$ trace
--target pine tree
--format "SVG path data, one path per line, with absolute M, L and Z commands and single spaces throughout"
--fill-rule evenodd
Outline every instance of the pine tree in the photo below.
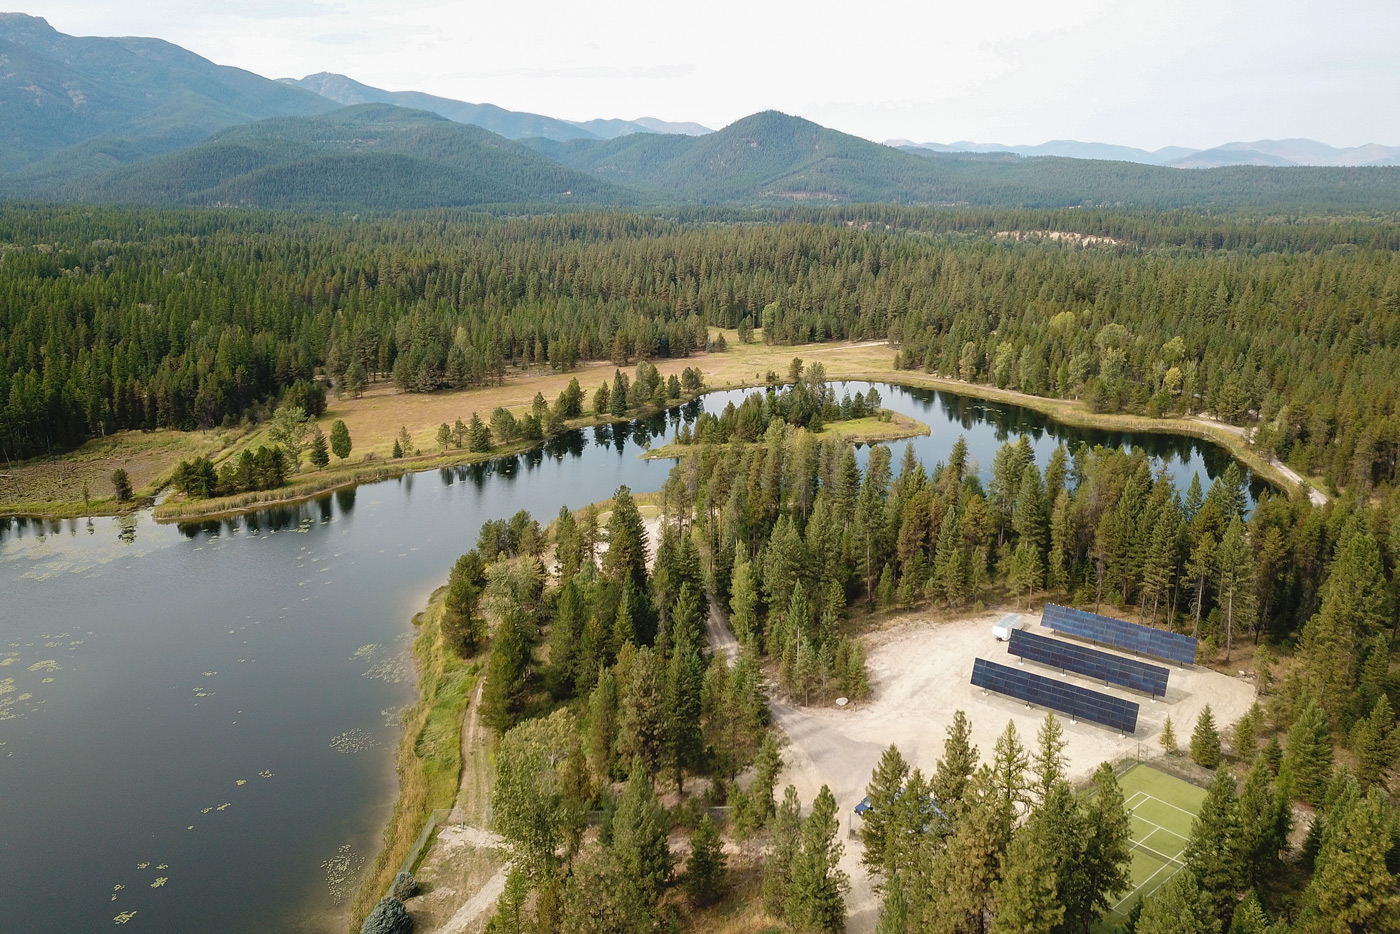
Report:
M 1192 735 L 1190 746 L 1190 756 L 1193 761 L 1206 768 L 1213 769 L 1219 765 L 1221 757 L 1221 741 L 1210 706 L 1208 703 L 1198 716 Z
M 445 421 L 439 425 L 435 435 L 436 440 L 442 451 L 445 454 L 452 440 L 452 429 Z
M 1396 722 L 1394 712 L 1387 695 L 1381 692 L 1368 718 L 1358 720 L 1351 733 L 1351 747 L 1357 758 L 1357 779 L 1363 788 L 1384 783 L 1386 772 L 1395 766 L 1400 755 L 1400 726 Z
M 1234 787 L 1234 780 L 1227 769 L 1221 769 L 1215 776 L 1193 824 L 1183 856 L 1184 862 L 1197 881 L 1202 902 L 1210 913 L 1223 922 L 1227 919 L 1236 894 L 1244 885 L 1244 869 L 1239 809 Z
M 1281 768 L 1282 773 L 1287 776 L 1293 794 L 1302 800 L 1314 805 L 1320 805 L 1331 777 L 1333 760 L 1331 732 L 1325 712 L 1313 697 L 1306 697 L 1288 733 Z
M 490 428 L 482 421 L 477 413 L 473 412 L 467 427 L 466 437 L 468 450 L 474 453 L 483 453 L 489 451 L 491 446 Z
M 611 783 L 615 758 L 614 750 L 617 734 L 617 707 L 618 703 L 615 679 L 611 669 L 605 667 L 599 674 L 597 683 L 589 698 L 588 712 L 587 761 L 588 769 L 595 788 L 604 788 Z
M 1276 879 L 1282 868 L 1280 852 L 1287 847 L 1287 840 L 1291 825 L 1291 809 L 1283 792 L 1275 782 L 1266 757 L 1261 753 L 1254 760 L 1239 798 L 1239 852 L 1247 886 L 1256 889 L 1269 885 Z
M 974 776 L 963 799 L 962 809 L 945 847 L 937 852 L 930 867 L 929 898 L 919 922 L 919 929 L 938 934 L 948 934 L 981 929 L 981 920 L 990 904 L 992 891 L 1010 835 L 1010 828 L 990 769 L 983 765 Z
M 1051 934 L 1065 917 L 1065 907 L 1059 900 L 1056 886 L 1055 857 L 1045 826 L 1045 818 L 1042 812 L 1033 812 L 1030 818 L 1013 836 L 993 891 L 995 914 L 989 934 Z
M 341 462 L 352 452 L 352 440 L 344 420 L 336 419 L 332 424 L 330 438 L 331 450 Z
M 755 762 L 755 776 L 749 790 L 749 799 L 758 824 L 765 824 L 774 814 L 776 806 L 774 795 L 777 778 L 783 768 L 783 761 L 777 743 L 772 733 L 768 732 L 764 736 L 758 750 Z
M 1115 899 L 1133 886 L 1130 872 L 1132 833 L 1131 820 L 1121 789 L 1111 767 L 1103 762 L 1096 770 L 1092 779 L 1092 793 L 1085 802 L 1086 814 L 1083 820 L 1082 841 L 1076 851 L 1067 843 L 1063 850 L 1075 853 L 1075 858 L 1062 860 L 1059 886 L 1066 909 L 1066 924 L 1082 930 L 1086 928 L 1114 903 Z
M 648 646 L 638 648 L 631 663 L 626 684 L 619 686 L 619 736 L 616 749 L 625 761 L 640 761 L 647 776 L 655 776 L 662 766 L 666 755 L 670 723 L 666 706 L 666 674 L 664 660 Z
M 1036 803 L 1044 805 L 1051 791 L 1063 778 L 1067 762 L 1064 752 L 1067 745 L 1061 724 L 1051 711 L 1047 713 L 1038 735 L 1038 749 L 1032 756 L 1034 777 L 1033 796 Z
M 1387 870 L 1386 857 L 1394 842 L 1396 815 L 1380 787 L 1373 787 L 1362 797 L 1354 784 L 1350 793 L 1329 812 L 1316 861 L 1316 870 L 1304 896 L 1305 908 L 1304 929 L 1339 933 L 1394 934 L 1400 930 L 1400 894 L 1396 888 L 1394 875 Z
M 667 719 L 664 758 L 671 767 L 678 794 L 684 793 L 683 778 L 685 772 L 697 770 L 703 763 L 704 740 L 701 728 L 701 700 L 704 672 L 702 659 L 693 648 L 687 646 L 674 651 L 667 665 L 664 695 L 664 711 Z
M 719 896 L 724 888 L 726 869 L 726 857 L 723 851 L 718 831 L 707 813 L 701 819 L 690 839 L 691 852 L 686 864 L 685 886 L 693 904 L 700 907 L 713 903 Z
M 891 825 L 895 812 L 896 805 L 909 774 L 909 767 L 897 747 L 892 743 L 885 751 L 873 772 L 866 790 L 870 807 L 863 816 L 859 835 L 863 845 L 862 862 L 874 872 L 879 872 L 883 869 L 894 829 Z
M 1203 901 L 1196 881 L 1189 869 L 1183 869 L 1175 874 L 1166 884 L 1144 900 L 1143 907 L 1135 928 L 1135 934 L 1220 934 L 1220 923 Z
M 777 917 L 787 917 L 787 908 L 795 862 L 802 844 L 802 829 L 801 804 L 794 786 L 790 785 L 785 790 L 782 804 L 777 808 L 773 818 L 769 851 L 765 861 L 763 884 L 763 906 L 768 914 Z
M 1255 755 L 1257 747 L 1257 729 L 1264 714 L 1257 702 L 1234 724 L 1232 742 L 1235 757 L 1243 761 L 1252 761 Z
M 1159 736 L 1159 743 L 1163 748 L 1167 755 L 1176 755 L 1178 752 L 1178 743 L 1170 715 L 1168 715 L 1165 720 L 1161 734 Z
M 909 934 L 910 912 L 901 876 L 898 872 L 890 874 L 884 885 L 883 898 L 879 917 L 874 934 Z
M 1390 617 L 1389 600 L 1379 549 L 1371 534 L 1354 519 L 1349 521 L 1340 538 L 1328 578 L 1322 589 L 1322 609 L 1304 625 L 1301 647 L 1305 685 L 1332 719 L 1340 718 L 1356 682 L 1359 657 L 1358 647 L 1375 633 L 1383 631 Z
M 759 635 L 757 613 L 758 597 L 751 563 L 743 556 L 736 559 L 731 578 L 730 615 L 730 623 L 737 639 L 742 644 L 746 644 L 751 636 Z
M 838 865 L 844 846 L 836 840 L 838 827 L 835 799 L 827 785 L 823 785 L 813 802 L 811 812 L 802 823 L 800 847 L 793 860 L 784 914 L 788 921 L 800 930 L 816 932 L 837 932 L 845 929 L 845 911 L 844 892 L 849 889 L 849 881 Z
M 945 511 L 936 542 L 933 567 L 933 575 L 937 588 L 950 608 L 961 604 L 965 600 L 967 571 L 966 560 L 961 539 L 961 528 L 958 514 L 954 505 L 950 504 Z
M 444 599 L 440 626 L 445 640 L 462 658 L 470 657 L 478 652 L 484 640 L 483 623 L 476 615 L 484 569 L 479 554 L 474 551 L 461 556 L 454 565 L 449 577 L 447 592 Z
M 1224 661 L 1229 663 L 1235 631 L 1246 628 L 1253 629 L 1255 605 L 1255 574 L 1253 554 L 1246 536 L 1244 524 L 1239 516 L 1234 516 L 1216 553 L 1217 595 L 1225 623 L 1225 648 Z
M 634 758 L 625 787 L 612 822 L 613 834 L 611 852 L 626 874 L 635 880 L 649 905 L 654 906 L 670 880 L 673 869 L 673 859 L 667 839 L 669 830 L 667 813 L 657 800 L 645 767 L 639 758 Z
M 992 762 L 992 773 L 996 804 L 1000 809 L 1005 833 L 1009 836 L 1012 824 L 1021 807 L 1030 803 L 1026 775 L 1028 759 L 1013 721 L 1008 720 L 1006 727 L 997 739 Z

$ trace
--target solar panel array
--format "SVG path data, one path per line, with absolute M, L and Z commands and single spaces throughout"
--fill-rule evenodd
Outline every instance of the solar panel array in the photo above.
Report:
M 1138 704 L 1026 671 L 977 658 L 974 662 L 971 684 L 1065 714 L 1074 719 L 1083 719 L 1127 733 L 1135 732 L 1139 708 Z
M 1156 629 L 1053 604 L 1046 604 L 1041 622 L 1052 630 L 1181 664 L 1193 664 L 1196 656 L 1197 639 L 1188 636 Z
M 1155 696 L 1165 696 L 1169 673 L 1166 668 L 1100 651 L 1081 644 L 1047 637 L 1024 631 L 1011 631 L 1008 649 L 1010 654 Z

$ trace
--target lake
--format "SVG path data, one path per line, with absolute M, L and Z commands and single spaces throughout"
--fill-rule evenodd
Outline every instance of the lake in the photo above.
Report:
M 400 709 L 413 701 L 412 620 L 458 556 L 474 545 L 481 522 L 527 509 L 545 523 L 559 510 L 609 498 L 621 483 L 638 492 L 659 490 L 672 464 L 637 457 L 703 408 L 716 412 L 744 393 L 726 391 L 634 425 L 576 431 L 529 454 L 474 466 L 417 473 L 230 520 L 178 526 L 156 524 L 149 515 L 54 522 L 0 521 L 0 932 L 72 934 L 123 926 L 153 932 L 335 931 L 363 864 L 372 859 L 396 790 L 392 763 Z M 908 441 L 930 468 L 962 433 L 985 476 L 1000 443 L 1028 433 L 1042 467 L 1057 442 L 1140 446 L 1166 465 L 1183 489 L 1194 472 L 1205 484 L 1229 464 L 1228 454 L 1203 441 L 1167 435 L 1127 435 L 1067 428 L 1027 410 L 943 393 L 880 385 L 884 405 L 929 423 L 933 435 Z M 906 441 L 892 444 L 896 469 Z

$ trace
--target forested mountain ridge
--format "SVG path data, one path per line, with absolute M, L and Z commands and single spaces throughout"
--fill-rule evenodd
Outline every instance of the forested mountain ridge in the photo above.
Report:
M 453 122 L 434 114 L 383 104 L 363 104 L 311 118 L 275 118 L 226 130 L 183 150 L 147 160 L 60 189 L 66 197 L 83 200 L 162 205 L 214 205 L 303 210 L 395 210 L 427 207 L 505 203 L 630 202 L 629 192 L 552 162 L 524 147 L 479 127 Z
M 419 92 L 392 92 L 367 85 L 345 76 L 323 72 L 298 79 L 280 79 L 282 83 L 310 90 L 336 103 L 347 106 L 368 103 L 382 103 L 431 112 L 456 122 L 475 125 L 510 139 L 536 137 L 560 140 L 601 137 L 570 122 L 532 113 L 512 111 L 487 103 L 468 103 Z
M 487 103 L 471 103 L 414 91 L 394 92 L 370 86 L 343 75 L 322 72 L 299 79 L 283 78 L 280 82 L 310 90 L 343 105 L 367 103 L 387 103 L 432 112 L 454 121 L 476 125 L 510 139 L 539 138 L 556 140 L 587 139 L 609 139 L 635 133 L 677 133 L 698 136 L 712 131 L 696 123 L 675 123 L 649 118 L 639 118 L 635 120 L 595 119 L 584 121 L 564 120 L 527 112 L 513 111 Z
M 321 114 L 336 105 L 307 91 L 282 85 L 240 69 L 219 65 L 160 39 L 71 37 L 53 29 L 45 20 L 18 13 L 0 14 L 0 175 L 22 172 L 27 176 L 59 171 L 65 176 L 107 168 L 146 156 L 186 146 L 218 130 L 272 116 Z
M 941 236 L 797 223 L 778 225 L 685 224 L 637 215 L 582 214 L 505 221 L 443 212 L 380 220 L 301 219 L 275 215 L 12 207 L 0 209 L 0 452 L 7 460 L 63 449 L 117 428 L 209 426 L 236 419 L 299 381 L 322 375 L 337 384 L 356 365 L 366 379 L 380 373 L 408 391 L 483 384 L 519 364 L 569 369 L 578 361 L 688 355 L 706 327 L 759 328 L 770 343 L 887 339 L 898 365 L 1051 397 L 1082 399 L 1098 410 L 1162 414 L 1205 413 L 1255 429 L 1254 443 L 1300 471 L 1361 492 L 1400 481 L 1400 262 L 1394 249 L 1356 246 L 1283 253 L 1123 246 L 1088 250 L 972 234 Z M 1000 218 L 967 211 L 962 226 L 997 228 Z M 1203 217 L 1192 238 L 1209 241 L 1215 222 Z M 1054 223 L 1056 216 L 1028 213 L 1020 224 Z M 1376 224 L 1380 243 L 1394 241 L 1393 225 Z
M 634 187 L 652 200 L 693 204 L 853 203 L 862 202 L 921 205 L 987 205 L 1041 208 L 1088 206 L 1221 209 L 1242 207 L 1374 211 L 1400 210 L 1400 168 L 1302 169 L 1235 168 L 1190 172 L 1133 163 L 1066 158 L 1023 159 L 1007 153 L 945 153 L 890 148 L 775 111 L 748 116 L 706 137 L 626 137 L 602 142 L 529 140 L 531 147 L 567 165 Z

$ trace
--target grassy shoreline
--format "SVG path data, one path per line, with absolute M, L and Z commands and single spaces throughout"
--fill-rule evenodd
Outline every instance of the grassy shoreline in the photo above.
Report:
M 439 588 L 432 596 L 427 607 L 413 618 L 418 632 L 412 647 L 418 670 L 418 700 L 403 716 L 403 730 L 395 756 L 399 792 L 383 832 L 382 844 L 353 897 L 350 908 L 349 930 L 358 931 L 364 918 L 391 885 L 394 876 L 433 809 L 451 807 L 456 799 L 462 771 L 461 731 L 466 708 L 480 673 L 478 663 L 460 658 L 444 644 L 439 627 L 445 588 Z
M 1318 487 L 1248 447 L 1243 430 L 1200 418 L 1146 416 L 1090 412 L 1082 402 L 1029 395 L 993 386 L 893 368 L 888 345 L 874 343 L 785 346 L 739 345 L 733 332 L 725 332 L 730 341 L 730 351 L 661 363 L 662 372 L 698 362 L 705 370 L 706 392 L 764 388 L 763 371 L 786 372 L 787 361 L 800 354 L 824 364 L 831 380 L 858 380 L 945 391 L 962 396 L 1022 406 L 1072 427 L 1188 436 L 1213 443 L 1281 489 L 1323 499 Z M 214 520 L 273 506 L 299 504 L 347 487 L 396 477 L 412 472 L 465 465 L 528 451 L 538 443 L 521 442 L 480 454 L 459 450 L 421 456 L 337 464 L 322 470 L 294 475 L 289 484 L 276 490 L 198 501 L 175 499 L 155 506 L 154 517 L 161 522 Z M 146 506 L 167 483 L 174 462 L 144 478 L 136 502 L 121 505 L 104 495 L 105 475 L 92 483 L 93 498 L 82 501 L 71 477 L 55 497 L 5 500 L 5 482 L 0 482 L 0 516 L 52 519 L 118 514 Z M 227 432 L 157 433 L 158 441 L 135 431 L 126 442 L 103 439 L 109 458 L 119 457 L 111 451 L 125 443 L 128 449 L 161 444 L 171 452 L 185 435 L 180 455 L 197 456 L 201 447 L 222 460 L 256 440 L 260 433 L 243 431 L 230 438 Z M 434 426 L 414 420 L 414 411 L 422 406 L 455 403 L 468 410 L 475 401 L 485 402 L 477 390 L 443 394 L 394 394 L 385 389 L 361 402 L 342 403 L 391 410 L 376 417 L 389 424 L 405 419 L 426 437 Z M 526 406 L 539 386 L 564 380 L 572 374 L 521 377 L 492 393 L 510 392 L 514 408 Z M 92 460 L 91 442 L 73 453 L 42 462 L 44 469 L 80 471 Z M 657 414 L 650 406 L 623 419 L 589 418 L 570 420 L 571 429 L 614 423 Z M 605 375 L 606 367 L 599 365 L 577 371 L 582 376 Z M 379 453 L 377 439 L 370 438 L 362 448 Z M 892 438 L 874 435 L 852 440 L 879 441 Z M 338 415 L 340 410 L 329 410 L 322 421 Z M 10 470 L 30 470 L 37 461 Z M 0 481 L 13 475 L 0 470 Z
M 294 475 L 287 485 L 276 489 L 201 500 L 180 499 L 155 506 L 153 517 L 159 522 L 190 522 L 222 519 L 275 506 L 299 504 L 345 488 L 397 477 L 410 473 L 464 466 L 522 454 L 541 448 L 548 441 L 519 441 L 483 452 L 449 449 L 443 453 L 408 456 L 398 459 L 352 462 L 333 465 L 317 471 Z M 570 420 L 565 430 L 577 430 L 629 422 L 654 416 L 665 410 L 650 406 L 621 418 L 586 418 Z M 669 404 L 667 408 L 685 404 L 699 396 L 685 395 Z

